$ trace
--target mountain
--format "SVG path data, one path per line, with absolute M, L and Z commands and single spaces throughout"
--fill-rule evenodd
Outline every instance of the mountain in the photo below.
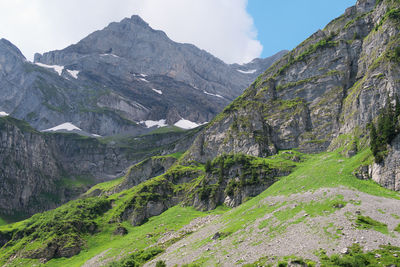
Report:
M 0 116 L 0 179 L 1 183 L 0 196 L 0 217 L 8 221 L 13 221 L 25 218 L 39 212 L 53 208 L 79 196 L 92 186 L 101 182 L 108 181 L 122 176 L 126 171 L 127 167 L 150 156 L 160 154 L 167 154 L 187 149 L 193 140 L 199 129 L 188 131 L 175 131 L 155 132 L 136 137 L 95 138 L 88 136 L 82 136 L 81 132 L 75 133 L 49 132 L 39 132 L 26 123 L 8 116 Z
M 287 50 L 283 50 L 270 57 L 264 58 L 256 58 L 251 61 L 251 62 L 244 64 L 241 65 L 237 64 L 233 64 L 230 66 L 236 69 L 236 70 L 240 72 L 248 75 L 251 84 L 260 74 L 261 74 L 267 69 L 275 62 L 284 56 L 290 51 Z
M 76 80 L 96 85 L 100 84 L 109 91 L 94 100 L 96 105 L 101 108 L 121 113 L 127 119 L 136 122 L 143 122 L 148 121 L 147 125 L 158 123 L 171 125 L 176 124 L 188 128 L 208 122 L 230 102 L 242 93 L 243 89 L 255 79 L 256 75 L 240 72 L 237 66 L 228 65 L 206 52 L 190 44 L 181 44 L 170 40 L 164 32 L 152 29 L 149 25 L 138 16 L 135 15 L 118 23 L 112 23 L 102 30 L 94 32 L 79 42 L 62 50 L 35 55 L 35 62 L 43 66 L 59 66 L 68 70 L 63 74 L 71 77 L 71 72 L 76 73 Z M 259 67 L 269 66 L 284 53 L 279 53 L 273 57 L 261 60 L 265 64 L 258 64 Z
M 158 127 L 175 124 L 183 129 L 190 129 L 209 121 L 237 96 L 241 94 L 242 90 L 253 81 L 255 75 L 239 72 L 236 67 L 226 64 L 208 53 L 189 44 L 178 44 L 169 39 L 164 32 L 154 30 L 137 15 L 117 23 L 112 23 L 104 29 L 93 33 L 76 44 L 59 51 L 48 52 L 43 55 L 35 54 L 35 65 L 27 61 L 18 48 L 5 39 L 0 40 L 1 70 L 0 92 L 0 110 L 9 113 L 14 117 L 26 121 L 40 131 L 56 127 L 65 123 L 70 123 L 87 133 L 105 136 L 123 133 L 137 135 L 148 132 L 150 127 Z M 280 53 L 270 59 L 280 58 Z M 267 58 L 265 62 L 272 64 L 271 60 Z
M 113 181 L 97 184 L 79 198 L 53 210 L 38 214 L 24 221 L 0 227 L 0 263 L 7 265 L 33 265 L 37 264 L 75 266 L 172 266 L 176 265 L 203 266 L 231 266 L 235 265 L 256 266 L 400 266 L 400 196 L 397 192 L 400 102 L 399 98 L 400 56 L 400 2 L 396 0 L 358 0 L 355 6 L 348 8 L 345 13 L 311 36 L 265 71 L 236 99 L 200 131 L 186 152 L 153 156 L 129 167 L 123 176 Z
M 18 49 L 7 40 L 1 38 L 0 43 L 0 88 L 1 92 L 0 103 L 1 111 L 11 114 L 13 117 L 25 120 L 39 130 L 49 129 L 67 122 L 71 122 L 89 133 L 102 135 L 111 134 L 115 134 L 119 132 L 129 132 L 133 134 L 146 133 L 147 129 L 127 119 L 120 113 L 115 110 L 109 110 L 98 105 L 96 100 L 107 95 L 107 91 L 102 85 L 96 84 L 96 85 L 77 81 L 69 75 L 67 70 L 63 71 L 69 77 L 62 77 L 62 72 L 58 73 L 50 68 L 45 68 L 28 62 Z M 127 103 L 120 101 L 128 107 L 138 106 L 138 103 L 134 102 Z
M 357 5 L 346 10 L 345 14 L 328 24 L 324 29 L 315 33 L 262 74 L 243 94 L 231 104 L 213 121 L 191 149 L 187 158 L 203 162 L 222 153 L 244 153 L 256 156 L 267 156 L 275 154 L 280 150 L 297 148 L 303 152 L 320 152 L 334 149 L 343 145 L 350 145 L 365 136 L 367 124 L 376 118 L 389 99 L 394 100 L 398 86 L 397 80 L 398 62 L 394 52 L 397 46 L 397 19 L 387 15 L 386 5 L 375 7 L 375 1 L 358 1 Z M 357 152 L 357 147 L 349 147 L 349 154 Z

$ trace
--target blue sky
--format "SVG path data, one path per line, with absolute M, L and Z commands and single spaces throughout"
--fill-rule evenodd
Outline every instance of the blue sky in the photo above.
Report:
M 258 32 L 258 39 L 263 46 L 262 57 L 267 57 L 283 49 L 291 50 L 308 37 L 319 29 L 323 29 L 330 21 L 344 13 L 345 9 L 356 4 L 356 0 L 249 0 L 247 10 L 254 20 L 255 26 Z

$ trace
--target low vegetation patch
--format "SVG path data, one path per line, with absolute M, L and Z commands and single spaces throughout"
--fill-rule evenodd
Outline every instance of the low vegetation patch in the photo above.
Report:
M 70 257 L 78 254 L 85 243 L 83 236 L 87 234 L 93 234 L 97 231 L 99 226 L 95 221 L 96 218 L 104 213 L 111 208 L 110 201 L 104 198 L 91 198 L 87 199 L 73 201 L 54 210 L 35 215 L 28 219 L 22 222 L 6 226 L 0 227 L 0 235 L 9 237 L 9 240 L 4 247 L 0 249 L 0 263 L 4 263 L 10 256 L 17 252 L 21 254 L 23 258 L 31 258 L 35 259 L 42 258 L 48 260 L 59 257 Z
M 344 267 L 369 266 L 400 266 L 400 258 L 397 256 L 400 255 L 400 248 L 395 246 L 387 245 L 383 245 L 378 249 L 372 251 L 364 252 L 362 247 L 358 244 L 354 244 L 348 248 L 348 254 L 335 254 L 331 256 L 327 256 L 325 252 L 322 252 L 320 256 L 321 264 L 323 266 L 331 267 L 335 266 Z
M 361 229 L 372 229 L 380 232 L 384 234 L 388 234 L 389 232 L 386 224 L 383 223 L 375 220 L 368 216 L 366 216 L 358 215 L 356 221 L 357 227 Z
M 388 96 L 385 108 L 381 110 L 376 123 L 371 122 L 368 126 L 370 130 L 370 144 L 371 150 L 375 158 L 375 162 L 379 163 L 383 162 L 384 159 L 387 154 L 387 147 L 392 141 L 396 135 L 400 132 L 400 128 L 398 124 L 398 119 L 400 115 L 400 102 L 396 94 L 395 99 L 395 103 L 394 107 L 392 104 L 393 99 Z
M 107 267 L 137 267 L 141 266 L 145 263 L 164 251 L 162 248 L 157 247 L 153 247 L 145 250 L 142 250 L 135 252 L 121 260 L 114 262 L 110 263 Z

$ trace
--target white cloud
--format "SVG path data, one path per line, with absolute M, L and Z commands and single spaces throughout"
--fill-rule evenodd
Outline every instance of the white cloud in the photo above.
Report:
M 257 39 L 257 33 L 251 17 L 246 11 L 247 0 L 92 0 L 81 1 L 77 0 L 0 0 L 0 38 L 6 38 L 19 47 L 28 59 L 32 59 L 35 52 L 43 52 L 63 48 L 78 41 L 95 30 L 101 29 L 113 21 L 119 21 L 134 14 L 138 14 L 149 23 L 151 27 L 165 31 L 172 40 L 179 42 L 191 43 L 215 55 L 228 63 L 236 62 L 240 63 L 247 62 L 260 55 L 263 47 Z

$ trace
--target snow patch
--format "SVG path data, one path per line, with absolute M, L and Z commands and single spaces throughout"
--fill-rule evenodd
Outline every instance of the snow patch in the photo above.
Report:
M 143 121 L 142 121 L 139 123 L 145 124 L 146 127 L 149 128 L 156 126 L 158 127 L 162 127 L 169 126 L 166 123 L 166 119 L 162 119 L 158 121 L 149 120 Z
M 143 78 L 139 78 L 139 80 L 149 83 L 149 81 Z
M 248 74 L 252 74 L 256 72 L 258 70 L 255 69 L 246 71 L 240 70 L 238 69 L 237 71 L 241 73 Z
M 149 76 L 145 74 L 140 74 L 140 76 L 145 77 Z
M 103 137 L 100 135 L 96 134 L 92 134 L 93 137 Z
M 159 90 L 152 88 L 153 91 L 161 95 L 163 94 L 161 90 Z
M 43 131 L 43 132 L 54 131 L 64 130 L 71 131 L 75 130 L 82 131 L 82 130 L 71 123 L 69 122 L 65 122 L 67 123 L 64 123 L 55 127 L 44 130 Z
M 9 115 L 9 114 L 3 111 L 0 112 L 0 117 L 10 116 Z
M 218 94 L 213 94 L 206 91 L 202 91 L 207 95 L 214 96 L 220 98 L 224 98 L 224 97 Z
M 67 71 L 73 78 L 78 79 L 78 75 L 80 71 L 76 70 L 67 70 Z
M 55 71 L 61 76 L 62 72 L 64 68 L 64 66 L 54 65 L 48 65 L 41 63 L 34 63 L 37 65 L 41 67 L 53 69 Z
M 182 119 L 180 120 L 174 124 L 176 126 L 183 129 L 192 129 L 197 127 L 201 125 L 191 121 L 184 119 Z
M 99 55 L 103 57 L 110 56 L 117 58 L 121 58 L 120 57 L 114 54 L 101 54 Z

